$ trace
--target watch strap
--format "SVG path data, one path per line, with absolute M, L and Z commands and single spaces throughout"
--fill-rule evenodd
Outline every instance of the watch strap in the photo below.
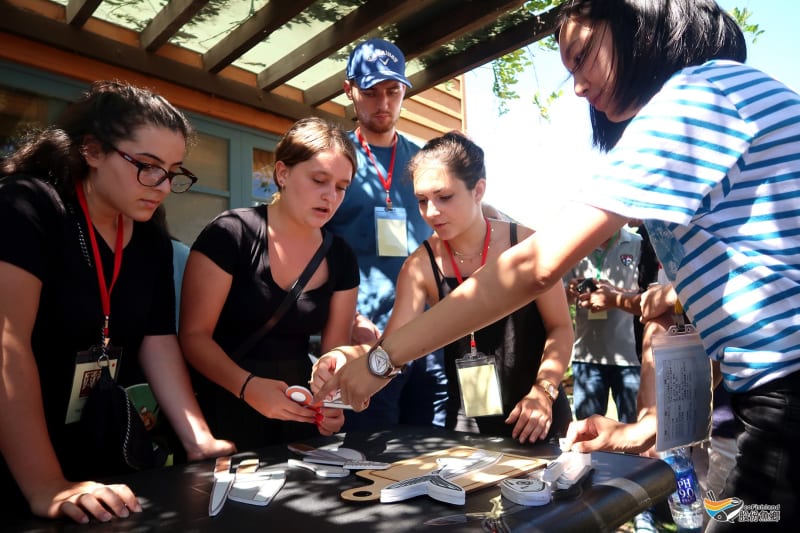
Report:
M 555 402 L 558 394 L 558 388 L 552 383 L 547 380 L 540 380 L 535 384 L 542 389 L 551 401 L 551 402 Z

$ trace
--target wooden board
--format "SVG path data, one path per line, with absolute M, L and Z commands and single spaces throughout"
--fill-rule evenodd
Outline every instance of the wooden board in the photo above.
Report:
M 381 489 L 394 482 L 421 476 L 438 468 L 437 459 L 443 457 L 453 457 L 466 458 L 479 449 L 471 447 L 460 446 L 392 463 L 391 467 L 385 470 L 371 470 L 357 471 L 356 475 L 371 481 L 371 484 L 343 491 L 340 496 L 347 501 L 361 502 L 368 501 L 379 501 Z M 545 459 L 504 453 L 502 458 L 496 463 L 484 469 L 464 475 L 450 481 L 464 488 L 467 493 L 489 486 L 494 485 L 507 478 L 518 477 L 546 465 L 548 461 Z

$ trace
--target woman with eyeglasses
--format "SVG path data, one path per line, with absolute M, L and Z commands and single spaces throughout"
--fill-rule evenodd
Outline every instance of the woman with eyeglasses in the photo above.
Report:
M 94 450 L 88 441 L 82 415 L 86 397 L 102 364 L 115 371 L 117 383 L 123 386 L 147 382 L 191 461 L 234 453 L 234 444 L 213 437 L 198 406 L 176 336 L 171 244 L 165 234 L 150 218 L 169 192 L 186 192 L 197 178 L 182 166 L 191 127 L 185 117 L 161 96 L 121 82 L 97 82 L 50 127 L 29 137 L 2 165 L 0 172 L 0 447 L 0 481 L 9 512 L 54 518 L 63 516 L 83 524 L 91 519 L 107 521 L 142 509 L 130 487 L 91 481 L 131 470 L 114 450 Z

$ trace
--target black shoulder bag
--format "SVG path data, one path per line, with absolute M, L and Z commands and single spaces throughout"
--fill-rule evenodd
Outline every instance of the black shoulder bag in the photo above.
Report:
M 230 355 L 231 359 L 238 362 L 266 335 L 283 316 L 290 306 L 294 304 L 302 290 L 319 266 L 323 258 L 327 253 L 333 241 L 333 234 L 329 231 L 323 230 L 324 234 L 322 243 L 304 270 L 292 286 L 285 298 L 266 323 L 257 330 L 238 346 L 236 350 Z

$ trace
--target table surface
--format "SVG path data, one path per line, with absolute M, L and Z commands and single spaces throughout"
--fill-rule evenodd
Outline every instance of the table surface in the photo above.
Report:
M 675 489 L 674 473 L 665 462 L 633 455 L 593 452 L 592 461 L 595 470 L 579 495 L 554 501 L 543 507 L 521 507 L 501 497 L 499 486 L 492 486 L 467 494 L 465 506 L 453 506 L 422 496 L 398 503 L 348 502 L 339 497 L 342 491 L 368 484 L 367 480 L 354 475 L 343 478 L 318 478 L 310 471 L 294 468 L 288 470 L 285 485 L 268 506 L 262 507 L 227 501 L 219 516 L 208 517 L 208 505 L 214 460 L 139 472 L 113 479 L 129 484 L 145 507 L 143 512 L 107 523 L 75 524 L 65 520 L 31 520 L 3 524 L 3 531 L 224 531 L 228 533 L 279 526 L 299 532 L 358 531 L 380 532 L 415 531 L 482 531 L 485 519 L 496 520 L 495 531 L 588 532 L 613 531 L 643 510 L 667 498 Z M 370 433 L 352 433 L 306 441 L 315 446 L 337 443 L 364 452 L 369 460 L 393 462 L 457 446 L 466 446 L 552 460 L 559 454 L 558 448 L 549 444 L 523 445 L 509 439 L 457 432 L 436 428 L 401 426 Z M 283 446 L 258 449 L 262 465 L 273 465 L 297 456 Z M 447 526 L 426 524 L 427 520 L 448 517 Z

